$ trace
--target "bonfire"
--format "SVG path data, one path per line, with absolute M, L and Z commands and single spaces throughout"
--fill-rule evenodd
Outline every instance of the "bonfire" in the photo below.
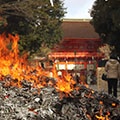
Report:
M 120 120 L 120 101 L 112 96 L 110 96 L 102 92 L 100 93 L 91 89 L 86 85 L 81 85 L 80 83 L 76 83 L 70 75 L 69 73 L 64 76 L 60 77 L 57 75 L 56 68 L 52 68 L 53 78 L 50 77 L 50 72 L 44 70 L 39 66 L 35 64 L 31 65 L 27 60 L 27 55 L 25 54 L 21 56 L 19 55 L 18 44 L 19 36 L 17 35 L 13 36 L 9 34 L 7 38 L 4 33 L 0 37 L 0 94 L 0 113 L 1 119 L 8 120 Z

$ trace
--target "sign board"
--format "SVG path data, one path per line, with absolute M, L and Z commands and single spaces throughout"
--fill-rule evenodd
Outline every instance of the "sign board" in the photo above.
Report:
M 75 69 L 75 64 L 67 64 L 67 69 L 70 70 Z
M 84 64 L 75 64 L 77 65 L 73 64 L 67 64 L 67 69 L 70 70 L 74 69 L 79 70 L 84 69 Z
M 55 66 L 58 67 L 59 65 L 59 70 L 65 70 L 65 64 L 60 64 Z
M 75 69 L 73 70 L 77 69 L 75 70 L 80 70 L 84 69 L 84 64 L 75 64 L 77 65 L 73 64 L 67 64 L 67 70 L 71 70 Z M 56 68 L 59 68 L 59 70 L 65 70 L 65 64 L 58 64 L 57 63 Z
M 94 64 L 87 64 L 87 70 L 94 70 Z
M 76 64 L 76 70 L 80 70 L 84 69 L 84 64 Z

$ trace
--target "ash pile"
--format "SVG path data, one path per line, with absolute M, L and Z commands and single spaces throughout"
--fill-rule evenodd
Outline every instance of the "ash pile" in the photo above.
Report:
M 0 120 L 120 120 L 120 101 L 117 99 L 102 92 L 100 93 L 84 86 L 85 85 L 77 85 L 77 89 L 73 90 L 71 93 L 66 95 L 66 93 L 57 91 L 54 87 L 47 85 L 46 87 L 38 89 L 34 88 L 31 87 L 31 84 L 24 81 L 23 88 L 12 86 L 6 86 L 5 84 L 6 80 L 2 81 L 0 81 Z M 49 81 L 49 78 L 45 78 L 48 79 Z

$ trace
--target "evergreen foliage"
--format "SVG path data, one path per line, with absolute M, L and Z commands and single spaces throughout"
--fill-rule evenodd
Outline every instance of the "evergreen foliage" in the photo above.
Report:
M 112 52 L 115 54 L 119 55 L 120 57 L 120 34 L 119 36 L 120 32 L 120 0 L 97 0 L 95 1 L 90 14 L 92 18 L 91 23 L 94 27 L 96 32 L 98 33 L 100 37 L 103 41 L 103 42 L 108 44 L 114 48 Z
M 30 54 L 31 55 L 37 52 L 41 52 L 38 50 L 42 49 L 39 47 L 43 46 L 49 48 L 51 48 L 52 47 L 62 39 L 62 31 L 61 27 L 62 19 L 63 18 L 65 13 L 65 9 L 63 7 L 63 1 L 59 0 L 53 0 L 54 2 L 54 6 L 52 7 L 49 0 L 0 0 L 0 15 L 2 19 L 0 19 L 0 30 L 1 34 L 3 32 L 14 34 L 13 35 L 17 33 L 20 37 L 19 45 L 20 51 L 23 51 L 24 50 L 29 52 Z

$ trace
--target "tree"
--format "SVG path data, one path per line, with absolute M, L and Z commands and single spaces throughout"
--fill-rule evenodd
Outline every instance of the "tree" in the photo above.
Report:
M 0 12 L 2 19 L 3 17 L 2 23 L 6 23 L 4 22 L 7 21 L 6 26 L 2 27 L 1 28 L 0 31 L 2 32 L 6 31 L 6 33 L 17 34 L 15 33 L 19 34 L 20 38 L 19 45 L 20 50 L 22 51 L 24 50 L 29 51 L 30 55 L 31 55 L 39 51 L 41 46 L 47 47 L 50 48 L 60 41 L 62 38 L 62 31 L 61 29 L 62 17 L 64 17 L 65 12 L 63 6 L 63 2 L 60 0 L 55 0 L 54 3 L 54 7 L 52 7 L 49 0 L 0 0 Z
M 112 51 L 113 53 L 118 55 L 120 56 L 120 27 L 120 0 L 96 0 L 94 3 L 90 14 L 92 18 L 90 22 L 94 27 L 96 32 L 98 33 L 100 37 L 103 41 L 103 43 L 107 43 L 108 44 L 113 48 L 115 48 Z

